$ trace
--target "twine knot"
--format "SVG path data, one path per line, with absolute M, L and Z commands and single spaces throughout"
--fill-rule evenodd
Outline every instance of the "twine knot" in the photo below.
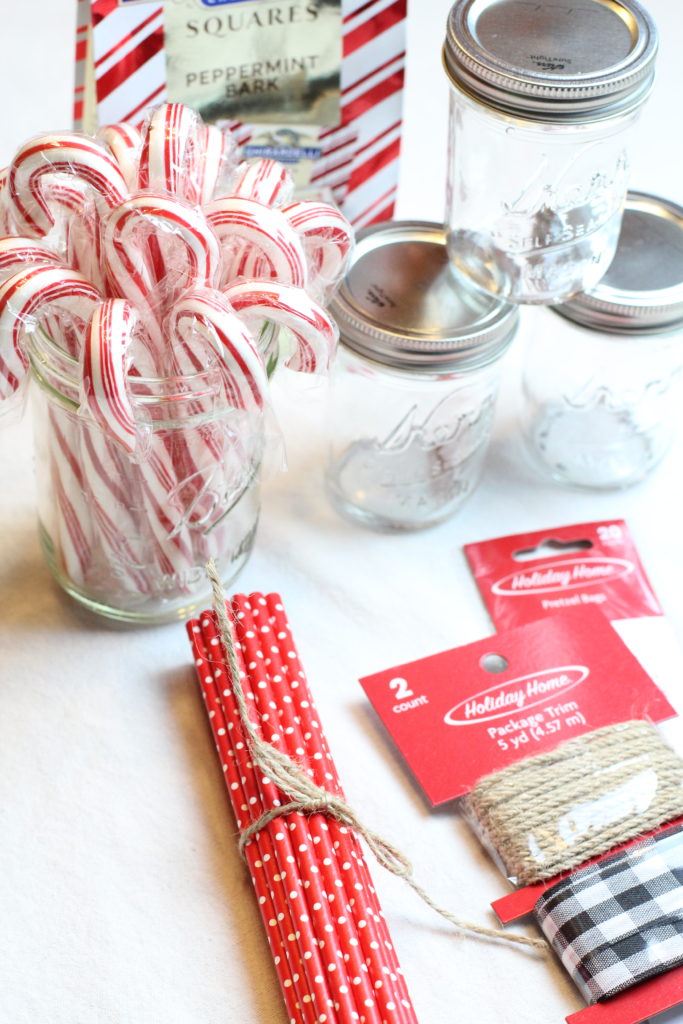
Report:
M 213 558 L 205 566 L 213 594 L 213 608 L 219 627 L 219 634 L 232 685 L 232 689 L 252 761 L 277 788 L 289 798 L 288 802 L 271 808 L 241 832 L 239 847 L 242 856 L 251 839 L 275 820 L 293 813 L 308 815 L 323 813 L 361 836 L 378 863 L 389 872 L 404 880 L 426 904 L 456 928 L 482 938 L 492 939 L 546 953 L 547 947 L 544 941 L 481 926 L 460 919 L 435 903 L 423 888 L 414 880 L 412 864 L 406 856 L 390 842 L 364 825 L 350 805 L 341 797 L 317 785 L 305 770 L 291 758 L 259 736 L 249 715 L 234 644 L 232 630 L 228 619 L 225 596 Z

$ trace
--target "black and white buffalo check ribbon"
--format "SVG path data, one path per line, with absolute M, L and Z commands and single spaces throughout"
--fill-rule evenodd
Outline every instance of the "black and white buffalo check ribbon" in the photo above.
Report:
M 534 907 L 534 915 L 544 934 L 588 1002 L 593 1004 L 683 963 L 683 826 L 677 826 L 621 852 L 573 873 L 544 892 Z

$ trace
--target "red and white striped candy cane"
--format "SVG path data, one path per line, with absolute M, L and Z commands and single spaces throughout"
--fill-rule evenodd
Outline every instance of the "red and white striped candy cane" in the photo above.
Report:
M 148 189 L 163 190 L 176 197 L 192 202 L 197 199 L 192 182 L 192 161 L 197 138 L 201 133 L 202 121 L 191 108 L 179 103 L 167 103 L 156 108 L 151 114 L 143 129 L 136 185 L 137 190 Z
M 140 131 L 131 124 L 121 122 L 102 126 L 97 130 L 96 138 L 105 143 L 118 166 L 127 185 L 132 192 L 137 186 L 138 164 L 139 156 L 142 145 L 142 137 Z
M 340 282 L 346 270 L 354 239 L 353 230 L 349 222 L 337 208 L 328 204 L 311 201 L 302 201 L 289 204 L 282 208 L 282 213 L 302 239 L 308 260 L 311 287 L 323 295 L 326 290 Z
M 193 150 L 191 176 L 194 189 L 192 201 L 203 207 L 212 200 L 222 185 L 226 176 L 231 173 L 236 159 L 237 145 L 231 133 L 223 131 L 214 125 L 202 125 Z
M 228 283 L 238 276 L 243 257 L 245 242 L 254 258 L 264 259 L 267 269 L 264 277 L 271 276 L 284 284 L 305 287 L 307 280 L 305 254 L 298 235 L 279 210 L 270 208 L 252 199 L 233 197 L 224 197 L 209 204 L 206 209 L 207 219 L 218 235 L 223 251 L 223 267 L 222 284 Z
M 54 266 L 62 263 L 59 257 L 49 248 L 30 238 L 25 238 L 18 236 L 0 237 L 0 282 L 29 266 L 44 265 L 48 264 Z M 51 314 L 47 312 L 44 318 L 44 325 L 47 332 L 51 337 L 57 336 L 59 332 Z
M 138 466 L 130 458 L 137 448 L 138 430 L 127 385 L 131 345 L 139 317 L 131 303 L 122 299 L 107 300 L 94 312 L 83 353 L 81 411 L 90 415 L 81 425 L 80 450 L 86 485 L 92 500 L 92 534 L 94 547 L 101 548 L 109 563 L 120 567 L 122 587 L 146 593 L 151 587 L 149 576 L 136 557 L 136 543 L 143 550 L 140 534 L 149 530 L 134 511 L 149 505 L 148 492 L 160 492 L 159 474 L 161 477 L 161 493 L 176 480 L 171 461 L 163 445 L 151 438 L 149 461 Z M 161 523 L 156 522 L 151 532 L 163 536 L 162 546 L 156 541 L 152 545 L 166 572 L 170 556 L 178 556 L 177 546 L 165 535 L 166 519 Z M 151 514 L 158 516 L 156 501 Z
M 57 560 L 61 569 L 73 584 L 84 586 L 92 561 L 92 529 L 91 514 L 83 468 L 79 455 L 78 425 L 71 416 L 62 414 L 57 407 L 51 407 L 48 412 L 49 420 L 48 443 L 49 463 L 54 500 L 50 506 L 50 514 L 55 518 L 54 528 L 50 529 L 50 524 L 44 524 L 50 534 L 58 540 Z
M 253 337 L 242 320 L 234 311 L 221 292 L 204 291 L 186 294 L 173 309 L 168 322 L 169 334 L 181 344 L 176 348 L 181 370 L 190 371 L 206 363 L 206 357 L 197 347 L 198 340 L 209 346 L 217 355 L 224 374 L 226 392 L 230 405 L 238 409 L 263 408 L 268 386 L 266 370 Z
M 329 367 L 337 341 L 337 331 L 336 326 L 324 309 L 320 306 L 301 289 L 285 285 L 274 280 L 236 282 L 224 289 L 223 293 L 234 309 L 256 336 L 266 321 L 271 321 L 290 330 L 296 339 L 297 345 L 295 352 L 286 362 L 287 368 L 306 373 L 322 372 Z
M 69 316 L 71 330 L 68 337 L 80 337 L 79 325 L 88 323 L 96 306 L 103 300 L 98 290 L 80 274 L 62 265 L 45 264 L 31 267 L 14 274 L 0 285 L 0 398 L 7 398 L 16 390 L 27 372 L 28 358 L 23 346 L 25 334 L 36 326 L 36 322 L 49 313 Z
M 104 232 L 104 257 L 111 289 L 117 297 L 127 298 L 138 307 L 153 343 L 152 357 L 161 361 L 155 371 L 163 374 L 165 362 L 165 340 L 161 324 L 166 313 L 180 294 L 193 287 L 212 287 L 217 281 L 220 270 L 220 247 L 217 237 L 201 210 L 161 194 L 141 193 L 124 202 L 108 216 Z
M 146 544 L 143 538 L 145 513 L 140 492 L 139 468 L 115 442 L 109 441 L 95 424 L 83 420 L 79 425 L 79 456 L 85 483 L 91 519 L 91 531 L 94 563 L 102 558 L 103 578 L 112 580 L 108 589 L 110 598 L 116 598 L 116 591 L 122 591 L 126 594 L 149 594 L 152 588 Z
M 136 451 L 138 430 L 126 378 L 131 344 L 138 322 L 137 312 L 131 303 L 122 299 L 111 299 L 104 302 L 94 313 L 84 349 L 81 411 L 86 412 L 101 432 L 100 437 L 92 430 L 89 460 L 103 462 L 108 442 L 114 442 L 130 458 Z M 191 540 L 185 520 L 185 510 L 173 501 L 179 490 L 179 480 L 172 456 L 161 437 L 152 430 L 147 450 L 137 467 L 129 466 L 143 505 L 147 510 L 147 530 L 151 532 L 157 563 L 162 574 L 185 573 L 194 566 Z M 125 551 L 123 539 L 109 526 L 121 519 L 115 492 L 121 485 L 121 479 L 103 481 L 97 465 L 91 469 L 97 474 L 88 480 L 99 501 L 98 524 L 107 531 L 103 539 L 110 549 Z M 91 430 L 90 422 L 85 420 L 83 430 Z
M 283 164 L 268 158 L 260 158 L 239 165 L 230 186 L 230 194 L 236 197 L 253 199 L 268 206 L 280 207 L 291 200 L 294 192 L 294 183 L 288 170 Z
M 28 142 L 18 150 L 9 168 L 7 183 L 7 194 L 9 213 L 19 233 L 37 238 L 47 235 L 55 224 L 55 202 L 51 195 L 50 178 L 57 174 L 70 175 L 69 187 L 76 197 L 81 187 L 87 186 L 93 196 L 109 208 L 122 202 L 128 193 L 126 183 L 118 167 L 106 149 L 94 140 L 77 134 L 57 134 L 41 136 Z M 52 189 L 58 189 L 61 185 L 53 183 Z
M 135 307 L 125 299 L 108 299 L 95 309 L 84 344 L 82 367 L 82 409 L 87 410 L 106 436 L 117 443 L 129 454 L 135 453 L 138 436 L 133 410 L 126 386 L 126 379 L 130 364 L 130 347 L 138 317 Z
M 30 238 L 18 236 L 0 237 L 0 281 L 29 266 L 50 264 L 54 266 L 63 262 L 52 250 Z

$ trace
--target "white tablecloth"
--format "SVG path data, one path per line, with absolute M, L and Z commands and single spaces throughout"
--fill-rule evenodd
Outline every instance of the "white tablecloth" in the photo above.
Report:
M 30 424 L 25 420 L 0 432 L 0 999 L 0 1024 L 273 1024 L 286 1020 L 249 882 L 238 859 L 227 801 L 199 700 L 182 625 L 124 632 L 86 619 L 53 585 L 40 555 L 35 527 Z M 492 629 L 462 556 L 462 543 L 500 534 L 602 518 L 626 517 L 674 631 L 683 635 L 681 444 L 648 483 L 622 493 L 582 495 L 547 484 L 524 462 L 516 442 L 517 369 L 525 333 L 509 358 L 490 456 L 479 491 L 452 521 L 423 534 L 377 535 L 343 522 L 327 504 L 321 488 L 323 389 L 278 395 L 278 411 L 288 447 L 289 470 L 267 482 L 256 549 L 240 580 L 240 590 L 281 591 L 348 796 L 364 820 L 402 845 L 435 898 L 470 920 L 490 922 L 489 902 L 505 890 L 504 881 L 451 808 L 432 813 L 363 697 L 358 676 L 490 634 Z M 457 936 L 396 880 L 373 869 L 421 1024 L 517 1022 L 521 1024 L 556 1024 L 582 1003 L 555 963 Z M 3 54 L 0 73 L 6 99 L 0 126 L 0 165 L 31 134 L 70 125 L 74 0 L 3 4 Z M 439 62 L 448 0 L 416 0 L 410 13 L 404 155 L 398 213 L 402 217 L 442 218 L 448 87 Z M 656 90 L 642 118 L 633 160 L 633 185 L 683 201 L 683 135 L 680 129 L 680 96 L 683 85 L 683 17 L 677 0 L 652 0 L 650 6 L 663 35 Z

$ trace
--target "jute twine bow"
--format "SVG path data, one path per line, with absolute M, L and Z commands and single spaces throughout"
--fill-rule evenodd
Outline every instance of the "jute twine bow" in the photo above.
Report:
M 213 608 L 218 622 L 220 638 L 232 684 L 232 689 L 253 763 L 290 799 L 287 803 L 268 810 L 241 833 L 239 845 L 241 854 L 254 835 L 274 820 L 292 813 L 308 815 L 321 813 L 341 823 L 362 837 L 378 863 L 389 872 L 404 880 L 425 903 L 457 929 L 487 939 L 493 939 L 547 954 L 546 942 L 464 921 L 438 905 L 414 879 L 412 865 L 405 855 L 391 843 L 364 825 L 351 806 L 340 797 L 318 786 L 295 761 L 272 745 L 259 737 L 250 718 L 240 676 L 232 633 L 226 609 L 226 599 L 214 561 L 207 562 L 206 570 L 213 590 Z

